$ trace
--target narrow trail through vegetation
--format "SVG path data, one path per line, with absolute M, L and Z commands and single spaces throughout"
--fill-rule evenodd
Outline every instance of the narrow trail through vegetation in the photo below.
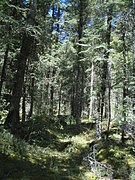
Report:
M 107 145 L 100 141 L 95 141 L 95 130 L 94 123 L 87 122 L 82 123 L 81 129 L 79 133 L 75 131 L 74 125 L 67 126 L 65 128 L 58 123 L 58 124 L 54 121 L 55 125 L 55 129 L 52 123 L 51 126 L 47 119 L 39 117 L 34 120 L 27 122 L 23 124 L 20 130 L 19 137 L 17 133 L 13 135 L 9 130 L 5 130 L 1 125 L 0 130 L 0 178 L 4 180 L 5 179 L 32 179 L 39 180 L 37 179 L 58 180 L 70 180 L 97 179 L 97 178 L 92 171 L 84 166 L 82 162 L 84 157 L 88 155 L 94 144 L 98 144 L 99 150 L 96 155 L 97 159 L 101 162 L 106 162 L 112 165 L 115 171 L 115 176 L 120 178 L 123 176 L 129 178 L 130 170 L 135 167 L 132 148 L 127 144 L 126 148 L 116 142 L 119 141 L 118 136 L 116 137 L 112 135 Z M 119 175 L 118 172 L 118 167 L 119 169 Z

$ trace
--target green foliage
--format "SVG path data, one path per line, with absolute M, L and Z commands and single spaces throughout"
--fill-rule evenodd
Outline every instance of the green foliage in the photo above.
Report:
M 95 140 L 94 141 L 95 134 L 94 130 L 90 124 L 84 121 L 80 133 L 75 133 L 75 125 L 69 125 L 63 129 L 58 129 L 61 127 L 53 125 L 58 121 L 54 118 L 42 117 L 40 116 L 23 124 L 19 134 L 18 134 L 21 138 L 17 137 L 17 135 L 14 131 L 15 135 L 12 134 L 2 126 L 0 128 L 0 159 L 2 163 L 0 165 L 0 177 L 15 178 L 21 177 L 22 178 L 30 178 L 41 179 L 44 177 L 54 179 L 57 175 L 58 179 L 66 178 L 69 179 L 77 179 L 82 180 L 83 178 L 90 179 L 96 179 L 96 176 L 88 170 L 82 166 L 82 160 L 85 154 L 89 152 L 89 149 Z M 131 145 L 127 148 L 123 148 L 120 143 L 116 143 L 115 138 L 113 139 L 110 138 L 107 146 L 102 142 L 94 142 L 99 144 L 100 148 L 97 155 L 97 159 L 103 162 L 111 164 L 114 170 L 114 177 L 119 178 L 129 177 L 131 170 L 131 177 L 134 177 L 133 169 L 134 165 L 133 157 L 131 153 L 130 155 Z
M 1 154 L 0 158 L 2 163 L 0 165 L 0 177 L 15 178 L 21 177 L 22 178 L 29 178 L 31 177 L 37 179 L 42 179 L 42 176 L 48 178 L 55 179 L 56 175 L 58 179 L 67 178 L 76 179 L 81 179 L 84 175 L 83 176 L 84 171 L 81 164 L 82 156 L 83 151 L 87 149 L 89 140 L 93 135 L 85 132 L 86 128 L 84 127 L 81 134 L 75 135 L 71 135 L 74 134 L 74 128 L 69 129 L 65 130 L 61 130 L 56 127 L 52 126 L 51 124 L 46 122 L 47 117 L 42 119 L 40 117 L 36 117 L 35 120 L 27 122 L 27 123 L 22 125 L 24 129 L 21 130 L 20 136 L 24 135 L 25 138 L 29 134 L 29 138 L 27 143 L 24 139 L 17 138 L 16 135 L 11 134 L 7 129 L 6 131 L 2 125 L 0 131 L 0 154 Z M 50 118 L 50 122 L 54 120 Z M 6 174 L 7 170 L 10 173 Z M 15 170 L 18 169 L 18 171 Z
M 131 170 L 132 172 L 132 166 L 131 168 L 130 162 L 134 157 L 130 155 L 130 147 L 127 148 L 127 149 L 120 145 L 120 141 L 119 143 L 116 143 L 116 139 L 115 138 L 112 142 L 111 138 L 109 143 L 108 141 L 108 145 L 100 146 L 101 149 L 97 152 L 97 159 L 100 161 L 108 163 L 111 165 L 114 171 L 113 176 L 115 178 L 129 178 L 130 176 Z
M 0 111 L 0 124 L 4 124 L 6 116 L 7 116 L 7 111 L 6 110 L 4 111 Z
M 84 154 L 86 154 L 94 143 L 98 143 L 100 147 L 97 156 L 98 160 L 104 162 L 111 164 L 114 170 L 114 178 L 131 179 L 135 179 L 134 168 L 135 139 L 134 134 L 134 93 L 135 89 L 134 70 L 134 11 L 133 2 L 126 0 L 118 0 L 115 2 L 111 0 L 105 1 L 82 0 L 67 1 L 61 4 L 60 0 L 55 1 L 47 0 L 39 0 L 35 7 L 36 16 L 32 25 L 29 25 L 29 18 L 35 11 L 29 2 L 25 7 L 20 1 L 1 0 L 0 3 L 0 43 L 1 47 L 0 54 L 0 72 L 2 75 L 2 70 L 6 59 L 4 76 L 0 78 L 3 80 L 2 93 L 0 101 L 0 162 L 0 179 L 44 179 L 45 176 L 48 179 L 96 179 L 96 176 L 82 166 L 81 162 Z M 25 107 L 26 122 L 20 122 L 19 126 L 15 125 L 10 129 L 5 129 L 3 125 L 7 115 L 7 110 L 12 109 L 9 105 L 9 101 L 5 101 L 3 93 L 10 95 L 12 94 L 18 65 L 19 53 L 22 46 L 22 35 L 25 30 L 30 36 L 34 36 L 34 42 L 29 56 L 27 59 L 25 70 L 24 85 L 25 90 L 22 94 L 20 104 L 24 101 Z M 79 104 L 82 108 L 81 116 L 87 118 L 89 113 L 90 105 L 93 97 L 92 110 L 94 122 L 89 122 L 86 118 L 78 128 L 75 124 L 75 119 L 70 116 L 75 108 L 79 110 Z M 100 117 L 99 112 L 103 104 L 103 113 L 105 117 L 102 122 L 103 129 L 103 137 L 101 141 L 95 141 L 95 121 Z M 109 116 L 109 110 L 113 126 L 110 127 L 108 140 L 106 145 L 105 139 Z M 121 144 L 121 133 L 124 124 L 125 144 Z M 33 107 L 33 114 L 32 118 L 28 118 L 30 107 Z M 5 58 L 6 52 L 6 47 L 9 47 L 7 58 Z M 62 115 L 62 121 L 57 117 L 58 113 Z M 127 91 L 124 98 L 124 89 Z M 106 69 L 105 79 L 103 76 Z M 60 16 L 58 12 L 60 6 Z M 33 86 L 31 80 L 34 79 Z M 32 102 L 32 94 L 33 96 L 33 105 Z M 109 100 L 110 102 L 110 111 L 109 108 Z M 21 109 L 20 115 L 23 114 Z M 50 112 L 51 106 L 53 106 Z

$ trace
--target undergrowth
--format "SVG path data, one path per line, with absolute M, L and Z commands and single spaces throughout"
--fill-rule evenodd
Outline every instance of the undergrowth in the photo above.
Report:
M 95 129 L 93 123 L 83 123 L 79 132 L 76 128 L 74 124 L 63 127 L 58 123 L 56 119 L 40 117 L 36 117 L 36 118 L 28 121 L 22 124 L 19 130 L 14 128 L 12 129 L 5 129 L 3 125 L 0 128 L 0 179 L 25 179 L 40 180 L 44 179 L 51 180 L 91 180 L 95 180 L 99 178 L 84 166 L 82 165 L 82 161 L 83 157 L 87 155 L 94 144 L 96 144 L 95 137 Z M 134 180 L 135 175 L 134 172 L 135 163 L 134 162 L 134 153 L 132 150 L 132 146 L 130 145 L 123 147 L 117 139 L 117 144 L 115 136 L 111 136 L 107 144 L 101 141 L 97 142 L 99 143 L 97 155 L 96 157 L 99 161 L 108 163 L 113 166 L 114 172 L 114 178 L 124 179 L 125 178 Z

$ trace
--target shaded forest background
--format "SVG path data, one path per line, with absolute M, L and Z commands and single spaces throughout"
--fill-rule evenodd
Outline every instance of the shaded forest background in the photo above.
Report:
M 25 177 L 30 180 L 31 176 L 25 172 L 30 172 L 30 167 L 34 166 L 32 179 L 42 179 L 42 172 L 45 179 L 73 179 L 78 179 L 78 176 L 86 179 L 99 178 L 106 175 L 102 172 L 107 172 L 107 176 L 131 179 L 135 177 L 132 173 L 135 166 L 133 162 L 135 150 L 135 68 L 135 2 L 131 0 L 64 0 L 45 1 L 41 0 L 2 0 L 0 3 L 0 44 L 1 48 L 0 53 L 0 120 L 1 124 L 0 135 L 0 146 L 1 158 L 3 165 L 6 159 L 5 167 L 1 165 L 0 178 L 10 177 L 12 178 Z M 23 175 L 21 172 L 12 174 L 8 168 L 12 168 L 16 170 L 15 163 L 20 164 L 19 168 L 25 167 Z M 62 162 L 67 168 L 65 178 L 60 166 Z M 44 176 L 44 173 L 50 174 L 54 173 L 56 177 L 50 176 L 51 177 Z M 89 166 L 91 170 L 87 171 L 82 168 Z M 87 155 L 91 148 L 93 155 Z M 62 159 L 71 155 L 68 161 Z M 122 168 L 121 173 L 119 168 L 120 163 Z M 94 172 L 93 174 L 86 175 L 86 173 Z M 35 158 L 32 152 L 36 152 Z M 76 165 L 74 170 L 72 164 Z M 62 157 L 58 160 L 56 157 Z M 43 173 L 42 168 L 46 171 Z

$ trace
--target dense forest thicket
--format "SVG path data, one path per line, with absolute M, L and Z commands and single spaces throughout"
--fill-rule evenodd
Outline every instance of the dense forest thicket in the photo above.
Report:
M 110 179 L 135 180 L 135 0 L 21 0 L 0 0 L 0 98 L 0 179 L 26 179 L 39 180 L 44 179 L 53 180 L 83 180 Z

